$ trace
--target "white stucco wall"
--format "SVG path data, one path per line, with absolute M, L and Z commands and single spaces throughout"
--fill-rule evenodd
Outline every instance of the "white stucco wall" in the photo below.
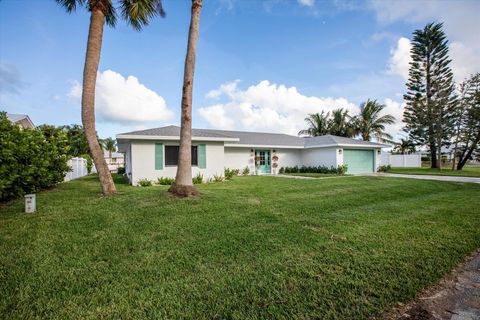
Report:
M 131 181 L 133 185 L 137 184 L 138 180 L 143 179 L 147 179 L 155 181 L 160 177 L 164 177 L 175 178 L 177 169 L 177 166 L 163 166 L 163 170 L 155 170 L 155 143 L 162 143 L 165 145 L 179 145 L 179 141 L 132 141 L 131 146 L 131 151 L 132 172 Z M 201 142 L 202 144 L 206 144 L 206 169 L 201 169 L 196 166 L 192 167 L 192 178 L 199 172 L 204 176 L 204 179 L 208 179 L 212 178 L 214 174 L 219 175 L 223 175 L 224 169 L 224 147 L 223 142 Z M 192 145 L 198 145 L 198 142 L 192 141 Z
M 247 166 L 249 167 L 251 174 L 255 174 L 255 164 L 254 159 L 255 155 L 255 147 L 248 148 L 240 147 L 225 147 L 225 167 L 242 170 Z M 290 166 L 300 165 L 301 159 L 301 149 L 286 149 L 272 148 L 268 149 L 264 148 L 258 148 L 264 150 L 269 150 L 272 158 L 275 154 L 278 158 L 278 165 L 277 172 L 281 167 Z M 272 166 L 272 174 L 273 172 L 273 168 Z M 252 148 L 254 151 L 251 152 Z
M 301 154 L 302 156 L 302 165 L 309 166 L 318 166 L 337 167 L 338 163 L 337 162 L 337 156 L 338 152 L 336 147 L 330 147 L 326 148 L 311 148 L 302 150 Z

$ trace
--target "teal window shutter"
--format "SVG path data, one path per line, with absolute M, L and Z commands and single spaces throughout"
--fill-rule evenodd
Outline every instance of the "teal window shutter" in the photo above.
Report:
M 205 169 L 206 167 L 206 145 L 204 144 L 199 144 L 198 147 L 198 167 L 201 169 Z
M 155 146 L 155 170 L 163 170 L 163 144 L 161 143 L 156 143 Z

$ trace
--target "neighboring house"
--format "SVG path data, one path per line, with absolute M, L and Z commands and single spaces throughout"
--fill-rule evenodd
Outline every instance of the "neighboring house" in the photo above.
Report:
M 217 175 L 222 175 L 225 168 L 231 168 L 242 169 L 248 166 L 252 174 L 276 174 L 281 167 L 292 166 L 330 166 L 348 165 L 348 173 L 362 173 L 375 172 L 380 164 L 380 158 L 381 148 L 390 147 L 388 145 L 329 135 L 316 137 L 300 137 L 283 134 L 203 129 L 192 129 L 192 176 L 201 173 L 207 179 Z M 175 177 L 177 168 L 180 126 L 168 126 L 159 128 L 124 133 L 116 135 L 119 151 L 125 153 L 125 167 L 127 175 L 131 183 L 136 185 L 139 179 L 145 179 L 155 180 L 159 177 Z
M 124 167 L 124 154 L 122 153 L 116 152 L 112 152 L 111 158 L 110 156 L 110 152 L 108 151 L 104 151 L 104 157 L 107 163 L 108 167 L 111 172 L 115 172 L 117 171 L 119 167 Z
M 28 128 L 32 129 L 36 127 L 35 126 L 31 120 L 28 115 L 22 114 L 13 114 L 7 113 L 6 115 L 9 121 L 18 125 L 22 128 Z

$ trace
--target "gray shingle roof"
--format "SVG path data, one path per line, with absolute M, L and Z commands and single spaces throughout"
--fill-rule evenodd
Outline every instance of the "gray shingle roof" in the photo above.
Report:
M 346 145 L 352 145 L 376 147 L 384 147 L 387 145 L 365 141 L 330 135 L 315 137 L 301 137 L 284 134 L 259 132 L 233 131 L 209 129 L 192 129 L 192 134 L 193 138 L 197 137 L 208 138 L 238 138 L 240 141 L 228 142 L 229 145 L 254 145 L 274 146 L 306 147 L 310 147 L 330 145 L 335 145 L 339 146 Z M 179 137 L 180 133 L 180 127 L 176 126 L 168 126 L 157 128 L 130 132 L 119 134 L 122 135 L 156 136 L 171 137 Z
M 179 137 L 180 133 L 180 127 L 171 125 L 171 126 L 162 127 L 123 133 L 120 135 L 141 135 L 154 136 L 175 137 Z M 217 130 L 196 129 L 192 129 L 192 137 L 215 138 L 236 138 L 230 135 L 223 135 L 215 131 Z
M 323 135 L 325 136 L 309 137 L 304 137 L 305 143 L 305 147 L 309 147 L 325 145 L 335 145 L 339 146 L 346 145 L 371 146 L 372 147 L 386 147 L 386 145 L 378 143 L 373 142 L 354 139 L 343 137 L 331 135 Z

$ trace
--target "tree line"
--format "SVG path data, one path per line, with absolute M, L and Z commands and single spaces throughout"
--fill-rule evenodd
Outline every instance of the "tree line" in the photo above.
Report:
M 307 129 L 299 131 L 299 135 L 313 136 L 332 135 L 347 137 L 351 138 L 359 136 L 365 141 L 369 141 L 374 138 L 381 142 L 385 142 L 392 141 L 393 137 L 385 131 L 385 126 L 395 123 L 395 118 L 391 115 L 380 115 L 386 106 L 380 103 L 376 100 L 368 100 L 360 105 L 360 111 L 358 115 L 350 115 L 348 111 L 341 108 L 333 110 L 332 113 L 323 111 L 320 113 L 310 114 L 304 119 L 307 124 Z
M 385 126 L 394 123 L 395 119 L 392 115 L 379 115 L 386 107 L 375 100 L 368 100 L 360 105 L 360 114 L 353 116 L 342 108 L 327 112 L 311 114 L 306 118 L 307 128 L 300 131 L 299 135 L 317 136 L 328 134 L 353 138 L 358 136 L 367 141 L 373 138 L 381 142 L 393 142 L 396 150 L 402 153 L 415 152 L 417 147 L 426 146 L 430 154 L 432 168 L 441 168 L 442 148 L 453 146 L 453 156 L 452 169 L 461 170 L 472 157 L 474 153 L 479 153 L 480 135 L 480 73 L 474 74 L 456 86 L 453 79 L 453 73 L 450 67 L 451 60 L 448 54 L 448 41 L 442 27 L 443 23 L 429 23 L 422 29 L 414 30 L 413 35 L 411 54 L 412 61 L 409 70 L 409 78 L 406 84 L 407 90 L 403 98 L 406 103 L 404 113 L 404 126 L 403 131 L 408 135 L 408 139 L 402 139 L 397 144 L 392 140 L 392 136 L 385 131 Z
M 406 103 L 404 113 L 405 131 L 416 145 L 426 145 L 431 155 L 431 167 L 441 169 L 442 147 L 449 147 L 454 143 L 454 158 L 453 169 L 461 170 L 478 148 L 480 140 L 480 74 L 476 73 L 456 87 L 453 78 L 453 73 L 450 67 L 451 60 L 449 56 L 448 41 L 444 32 L 442 23 L 429 23 L 422 29 L 414 30 L 411 53 L 412 62 L 410 63 L 409 76 L 407 83 L 407 93 L 403 96 Z M 455 167 L 456 158 L 458 162 Z

